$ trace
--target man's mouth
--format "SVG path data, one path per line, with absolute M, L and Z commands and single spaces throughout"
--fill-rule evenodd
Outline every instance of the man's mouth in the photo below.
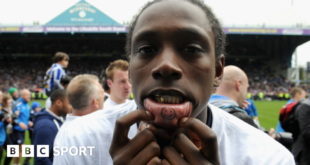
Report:
M 150 93 L 144 100 L 144 107 L 149 111 L 155 116 L 155 123 L 160 126 L 167 128 L 172 128 L 177 127 L 178 120 L 182 118 L 183 117 L 189 117 L 191 113 L 192 109 L 192 103 L 180 92 L 173 90 L 157 90 L 153 92 Z

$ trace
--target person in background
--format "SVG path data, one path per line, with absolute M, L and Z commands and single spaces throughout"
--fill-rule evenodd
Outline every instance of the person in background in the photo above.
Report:
M 104 91 L 101 85 L 97 76 L 85 74 L 86 75 L 79 75 L 72 79 L 68 86 L 67 90 L 68 94 L 68 99 L 72 107 L 72 114 L 67 114 L 66 121 L 57 134 L 54 142 L 54 146 L 64 146 L 68 147 L 77 146 L 87 146 L 82 144 L 83 139 L 89 136 L 94 136 L 93 134 L 89 134 L 90 128 L 82 127 L 75 125 L 70 124 L 79 118 L 90 115 L 98 110 L 102 110 L 104 105 Z M 64 155 L 54 156 L 54 164 L 59 164 L 63 165 L 68 164 L 77 164 L 75 160 L 80 160 L 79 158 L 73 157 L 68 153 L 64 153 Z M 97 131 L 103 128 L 103 125 L 92 125 Z M 83 124 L 87 125 L 89 123 L 79 123 Z M 82 161 L 78 163 L 83 164 Z M 95 159 L 94 157 L 91 159 Z
M 252 118 L 254 117 L 254 123 L 260 127 L 259 120 L 258 121 L 258 116 L 257 109 L 254 103 L 254 101 L 248 98 L 247 100 L 249 103 L 249 105 L 245 109 L 249 116 Z
M 61 84 L 61 78 L 66 75 L 64 68 L 67 68 L 69 63 L 69 58 L 68 54 L 61 52 L 57 52 L 54 57 L 53 60 L 53 65 L 48 69 L 44 78 L 44 88 L 45 92 L 49 97 L 54 90 L 59 89 L 64 89 L 64 88 Z
M 4 94 L 3 96 L 2 107 L 2 111 L 1 109 L 2 114 L 7 115 L 5 116 L 13 118 L 11 123 L 7 123 L 6 129 L 7 131 L 6 137 L 4 145 L 4 149 L 6 150 L 7 149 L 7 145 L 13 145 L 13 143 L 11 139 L 10 135 L 13 131 L 13 126 L 17 125 L 17 116 L 19 115 L 19 111 L 16 111 L 15 114 L 13 114 L 12 107 L 13 100 L 10 94 Z M 6 157 L 4 163 L 4 165 L 9 165 L 11 163 L 12 157 Z
M 19 95 L 17 88 L 12 87 L 10 88 L 8 93 L 12 96 L 13 100 L 13 105 L 15 102 L 15 100 L 16 102 L 19 97 L 18 95 Z
M 32 102 L 31 106 L 30 117 L 29 121 L 32 121 L 34 124 L 34 117 L 42 108 L 41 104 L 39 102 L 35 101 L 33 102 Z M 33 131 L 34 125 L 31 127 L 29 127 L 28 132 L 28 134 L 31 144 L 33 144 Z M 29 161 L 30 161 L 31 157 L 26 157 L 23 163 L 23 165 L 28 165 Z
M 216 95 L 212 95 L 209 101 L 209 103 L 214 105 L 219 108 L 224 110 L 240 119 L 249 124 L 257 128 L 257 126 L 252 119 L 243 108 L 244 108 L 244 102 L 247 98 L 248 80 L 247 75 L 239 68 L 235 66 L 227 66 L 224 68 L 224 72 L 222 81 L 219 87 L 217 88 Z
M 109 108 L 114 106 L 128 102 L 129 102 L 129 98 L 131 93 L 131 86 L 128 75 L 128 67 L 129 65 L 127 61 L 121 60 L 117 60 L 109 64 L 106 70 L 107 79 L 107 83 L 110 89 L 110 97 L 104 102 L 104 106 L 105 108 Z
M 60 82 L 62 87 L 66 90 L 68 85 L 72 79 L 72 77 L 66 75 L 62 77 Z M 48 109 L 51 107 L 51 100 L 49 96 L 46 100 L 45 104 L 45 108 Z
M 56 89 L 51 95 L 51 97 L 52 105 L 50 109 L 46 109 L 45 111 L 41 111 L 36 114 L 34 121 L 33 138 L 33 142 L 34 146 L 41 145 L 49 145 L 49 157 L 37 157 L 35 154 L 34 163 L 36 165 L 52 165 L 53 163 L 53 145 L 55 137 L 63 123 L 62 118 L 60 117 L 64 117 L 70 112 L 72 108 L 67 98 L 67 93 L 65 90 L 61 89 Z M 35 153 L 37 153 L 36 150 L 36 146 L 35 149 Z M 32 108 L 36 108 L 38 107 L 34 107 Z M 39 106 L 38 109 L 40 108 Z
M 22 145 L 24 144 L 25 136 L 25 132 L 28 128 L 30 125 L 30 128 L 33 124 L 30 120 L 29 122 L 30 114 L 30 107 L 28 103 L 29 102 L 31 98 L 31 94 L 29 90 L 25 89 L 22 89 L 20 93 L 20 97 L 15 103 L 12 108 L 14 113 L 17 111 L 19 111 L 19 113 L 17 121 L 18 125 L 14 126 L 13 131 L 12 135 L 11 133 L 11 138 L 14 144 L 20 145 L 19 146 L 19 157 L 14 157 L 13 160 L 13 164 L 20 164 L 21 159 L 22 155 Z
M 297 102 L 306 98 L 306 94 L 305 90 L 299 87 L 295 87 L 291 89 L 290 92 L 291 97 L 286 104 L 286 105 L 290 104 L 294 102 Z M 280 121 L 278 121 L 277 126 L 275 133 L 285 132 L 285 131 L 282 127 Z
M 0 109 L 2 109 L 2 105 L 3 97 L 3 93 L 4 92 L 0 91 Z

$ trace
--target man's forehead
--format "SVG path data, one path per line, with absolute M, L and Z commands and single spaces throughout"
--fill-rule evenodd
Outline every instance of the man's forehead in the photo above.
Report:
M 176 27 L 179 31 L 189 32 L 196 30 L 194 29 L 200 28 L 205 31 L 212 32 L 211 26 L 207 17 L 204 11 L 199 7 L 186 1 L 177 1 L 172 0 L 166 1 L 158 2 L 152 5 L 143 11 L 139 17 L 136 24 L 135 29 L 133 33 L 135 38 L 136 34 L 134 33 L 139 33 L 143 28 L 145 32 L 150 30 L 149 29 L 168 28 L 168 24 Z M 197 27 L 195 28 L 188 28 L 190 27 Z M 171 6 L 172 5 L 175 7 L 171 8 Z

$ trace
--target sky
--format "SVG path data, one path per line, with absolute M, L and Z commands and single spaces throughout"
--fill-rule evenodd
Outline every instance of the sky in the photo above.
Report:
M 204 0 L 206 4 L 212 8 L 215 14 L 220 20 L 225 27 L 261 27 L 263 24 L 266 27 L 293 28 L 298 23 L 302 23 L 304 28 L 310 29 L 310 0 L 230 0 Z M 34 21 L 38 21 L 42 25 L 48 22 L 81 0 L 0 0 L 0 25 L 32 25 Z M 132 18 L 148 0 L 85 0 L 118 22 L 122 24 L 125 22 L 129 22 Z M 298 48 L 298 58 L 303 60 L 299 62 L 302 66 L 306 58 L 310 62 L 310 42 Z

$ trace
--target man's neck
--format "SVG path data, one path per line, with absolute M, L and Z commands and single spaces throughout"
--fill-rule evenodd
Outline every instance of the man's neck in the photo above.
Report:
M 97 110 L 88 109 L 86 110 L 79 110 L 73 109 L 72 112 L 72 116 L 84 116 L 89 114 Z
M 60 115 L 56 109 L 56 108 L 52 106 L 49 110 L 59 117 L 60 117 Z
M 112 92 L 110 95 L 110 99 L 116 103 L 118 104 L 122 104 L 126 102 L 126 98 L 125 100 L 117 98 L 115 95 L 114 96 Z

